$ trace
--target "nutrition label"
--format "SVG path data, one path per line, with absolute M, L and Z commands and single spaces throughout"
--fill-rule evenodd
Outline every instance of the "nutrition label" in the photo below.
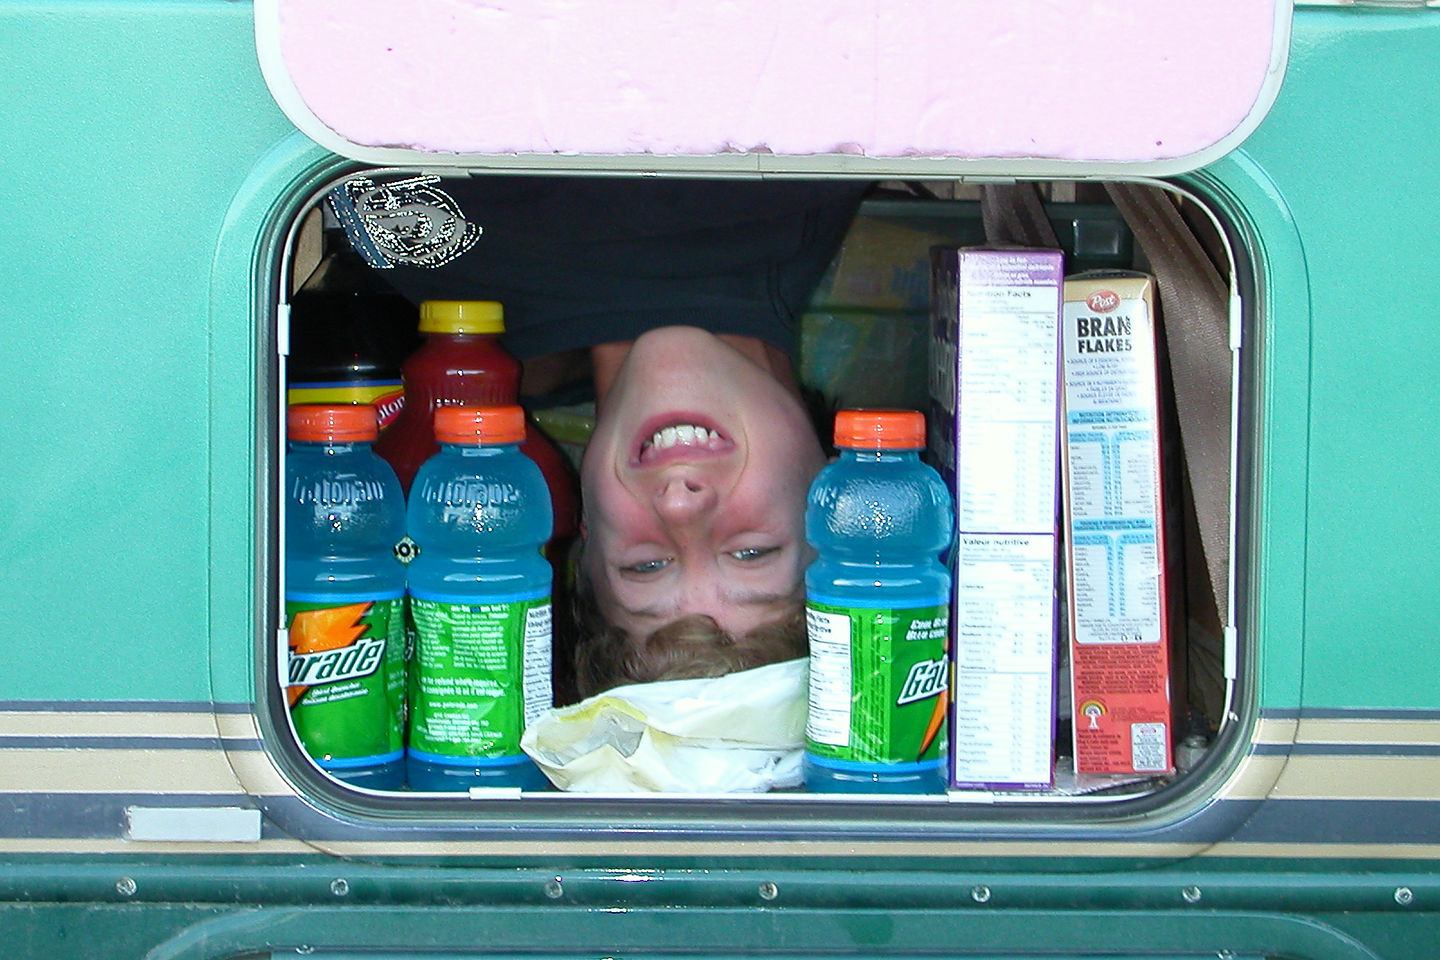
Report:
M 1032 250 L 967 250 L 957 253 L 955 476 L 958 538 L 955 553 L 955 612 L 952 785 L 961 788 L 1019 790 L 1048 788 L 1052 779 L 1056 607 L 1054 598 L 1059 457 L 1061 258 L 1057 252 Z
M 841 747 L 849 746 L 851 719 L 851 624 L 849 615 L 823 612 L 812 607 L 807 610 L 807 628 L 809 639 L 810 669 L 807 737 L 818 743 Z
M 1155 361 L 1152 338 L 1133 335 L 1149 326 L 1141 304 L 1128 304 L 1134 314 L 1123 317 L 1124 349 L 1099 351 L 1086 345 L 1082 330 L 1119 330 L 1122 319 L 1087 319 L 1087 305 L 1080 301 L 1066 304 L 1066 428 L 1068 487 L 1072 541 L 1074 638 L 1077 643 L 1160 643 L 1160 575 L 1157 527 L 1159 492 L 1157 414 L 1153 385 Z
M 524 629 L 522 662 L 523 716 L 524 725 L 528 726 L 551 706 L 553 701 L 552 680 L 552 649 L 553 617 L 551 603 L 527 609 Z
M 1053 529 L 1055 516 L 1058 371 L 1058 293 L 1054 285 L 1005 288 L 1003 297 L 966 294 L 966 312 L 959 333 L 960 347 L 957 446 L 957 518 L 959 529 L 969 532 L 1047 531 Z
M 957 611 L 954 779 L 956 786 L 1020 789 L 1045 787 L 1050 783 L 1054 685 L 1054 561 L 1056 545 L 1054 535 L 985 536 L 961 534 L 956 550 Z

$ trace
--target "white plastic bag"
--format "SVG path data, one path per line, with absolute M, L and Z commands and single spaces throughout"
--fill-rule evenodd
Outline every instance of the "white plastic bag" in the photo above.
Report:
M 570 706 L 549 710 L 526 728 L 520 745 L 558 788 L 569 791 L 603 793 L 658 792 L 681 793 L 757 792 L 800 785 L 807 706 L 808 661 L 798 659 L 715 677 L 624 685 Z

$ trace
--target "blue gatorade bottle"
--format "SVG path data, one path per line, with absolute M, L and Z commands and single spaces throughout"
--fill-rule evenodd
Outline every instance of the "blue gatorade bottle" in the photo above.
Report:
M 411 788 L 426 791 L 463 791 L 473 787 L 546 788 L 548 780 L 519 747 L 525 725 L 551 705 L 551 607 L 552 569 L 540 551 L 551 535 L 553 520 L 547 485 L 539 467 L 519 450 L 525 435 L 525 415 L 519 406 L 446 406 L 435 410 L 434 431 L 441 450 L 421 465 L 410 490 L 407 525 L 418 551 L 408 568 L 408 587 L 416 637 L 414 695 L 406 768 Z
M 377 411 L 371 404 L 298 404 L 287 409 L 285 600 L 289 653 L 285 683 L 295 731 L 304 749 L 328 773 L 351 784 L 377 789 L 397 789 L 404 784 L 403 742 L 405 705 L 404 618 L 405 572 L 395 550 L 404 537 L 404 500 L 394 471 L 370 449 L 378 433 Z
M 809 492 L 805 520 L 806 538 L 820 555 L 806 572 L 807 624 L 810 652 L 809 708 L 804 766 L 807 789 L 820 792 L 943 793 L 947 780 L 948 649 L 950 577 L 939 557 L 950 541 L 953 526 L 952 497 L 936 471 L 918 459 L 925 437 L 924 416 L 916 411 L 847 410 L 837 413 L 834 439 L 839 458 L 821 470 Z

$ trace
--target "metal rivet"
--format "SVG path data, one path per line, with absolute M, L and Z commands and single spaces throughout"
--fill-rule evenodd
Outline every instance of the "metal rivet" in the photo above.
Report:
M 343 878 L 337 878 L 332 881 L 330 887 L 331 891 L 335 896 L 340 897 L 346 896 L 349 892 L 350 886 L 347 880 Z
M 115 887 L 118 894 L 125 897 L 133 896 L 137 890 L 137 883 L 133 878 L 127 877 L 122 877 L 116 882 Z
M 1198 903 L 1202 898 L 1202 892 L 1200 888 L 1196 886 L 1188 886 L 1182 889 L 1182 897 L 1188 903 Z
M 990 887 L 983 885 L 977 885 L 971 888 L 970 894 L 973 900 L 978 903 L 987 903 L 991 898 L 992 893 Z
M 758 888 L 758 893 L 761 899 L 768 901 L 774 901 L 778 896 L 778 887 L 774 882 L 766 881 L 761 883 Z
M 1394 898 L 1397 904 L 1404 906 L 1410 905 L 1414 899 L 1413 891 L 1407 887 L 1398 887 L 1394 893 Z
M 296 953 L 298 954 L 307 956 L 313 954 L 315 948 L 311 945 L 307 944 L 303 944 L 296 947 Z
M 544 889 L 545 896 L 550 899 L 560 899 L 564 893 L 562 882 L 557 878 L 549 881 L 545 884 Z

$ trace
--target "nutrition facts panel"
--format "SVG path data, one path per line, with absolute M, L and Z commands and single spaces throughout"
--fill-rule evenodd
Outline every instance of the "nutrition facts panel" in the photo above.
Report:
M 957 495 L 958 527 L 969 532 L 1050 531 L 1055 522 L 1058 366 L 1057 293 L 1053 286 L 1006 288 L 1006 297 L 966 298 L 966 312 L 959 333 Z
M 1041 788 L 1050 785 L 1054 683 L 1054 580 L 1055 536 L 1045 534 L 998 536 L 961 535 L 956 546 L 956 652 L 954 781 L 957 786 L 1012 789 Z
M 1152 339 L 1133 335 L 1148 328 L 1148 317 L 1138 304 L 1126 304 L 1133 314 L 1124 318 L 1124 349 L 1097 351 L 1096 344 L 1111 344 L 1112 339 L 1087 340 L 1076 332 L 1088 326 L 1083 303 L 1065 305 L 1066 440 L 1068 489 L 1072 539 L 1074 638 L 1077 644 L 1159 643 L 1160 563 L 1157 525 L 1159 497 L 1158 430 L 1154 382 L 1155 357 Z M 1090 330 L 1118 328 L 1120 321 L 1089 318 Z

